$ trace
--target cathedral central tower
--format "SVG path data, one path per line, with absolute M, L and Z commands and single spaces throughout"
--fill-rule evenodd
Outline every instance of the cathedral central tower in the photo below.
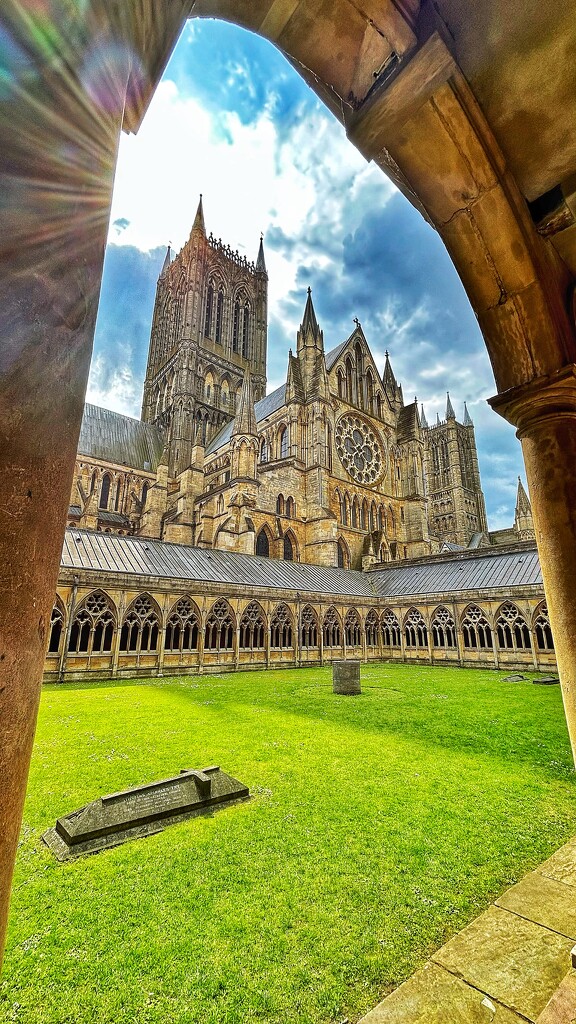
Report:
M 245 371 L 249 369 L 255 401 L 265 396 L 266 386 L 267 316 L 267 294 L 268 280 L 261 238 L 256 262 L 251 262 L 218 239 L 206 234 L 201 196 L 189 239 L 172 262 L 169 248 L 158 282 L 154 309 L 142 408 L 142 420 L 159 426 L 164 432 L 168 449 L 169 476 L 176 476 L 190 465 L 192 447 L 197 436 L 205 444 L 224 423 L 234 417 Z

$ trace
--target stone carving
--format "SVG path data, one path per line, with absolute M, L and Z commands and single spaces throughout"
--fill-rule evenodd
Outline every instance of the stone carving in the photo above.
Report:
M 86 854 L 98 852 L 132 839 L 144 837 L 162 830 L 167 826 L 194 816 L 218 805 L 250 799 L 249 789 L 240 782 L 225 773 L 217 765 L 200 770 L 182 770 L 179 775 L 102 797 L 67 815 L 57 819 L 56 826 L 43 834 L 42 839 L 60 861 Z
M 383 462 L 382 447 L 374 432 L 365 420 L 358 416 L 346 414 L 340 418 L 336 426 L 336 447 L 341 463 L 353 479 L 360 483 L 369 484 L 375 483 L 382 476 Z

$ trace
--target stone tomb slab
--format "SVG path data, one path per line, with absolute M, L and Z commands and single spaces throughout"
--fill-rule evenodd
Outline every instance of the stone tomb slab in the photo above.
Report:
M 60 861 L 107 849 L 132 839 L 145 837 L 162 830 L 168 826 L 205 812 L 215 807 L 249 799 L 249 788 L 224 772 L 216 765 L 200 770 L 182 770 L 179 775 L 102 797 L 67 815 L 57 819 L 56 826 L 43 834 L 42 839 Z

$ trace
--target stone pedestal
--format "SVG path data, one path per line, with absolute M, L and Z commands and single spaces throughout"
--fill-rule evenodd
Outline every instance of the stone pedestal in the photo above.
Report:
M 333 692 L 337 694 L 346 695 L 355 695 L 361 693 L 360 676 L 360 660 L 339 661 L 333 662 Z

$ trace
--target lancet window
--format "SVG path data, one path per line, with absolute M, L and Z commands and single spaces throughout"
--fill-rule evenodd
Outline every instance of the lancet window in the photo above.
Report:
M 244 306 L 243 314 L 242 337 L 242 354 L 244 358 L 249 358 L 249 341 L 250 319 L 250 306 L 247 301 Z
M 342 538 L 339 538 L 337 546 L 337 564 L 339 568 L 349 568 L 350 562 L 349 552 L 345 543 Z
M 71 628 L 68 649 L 70 653 L 105 653 L 111 651 L 115 624 L 115 617 L 110 599 L 101 591 L 96 591 L 88 595 L 80 605 L 75 615 Z
M 325 648 L 331 648 L 340 647 L 342 642 L 342 636 L 340 619 L 335 609 L 332 605 L 327 611 L 324 617 L 323 624 L 323 643 Z
M 240 304 L 237 299 L 234 304 L 233 315 L 232 349 L 236 354 L 239 350 L 239 342 L 240 320 Z
M 224 297 L 224 292 L 222 286 L 220 286 L 218 292 L 216 310 L 215 339 L 218 344 L 222 344 L 222 329 L 223 319 Z
M 492 650 L 493 645 L 491 628 L 482 610 L 477 605 L 470 605 L 466 610 L 464 617 L 462 619 L 462 630 L 464 646 L 467 649 L 471 649 Z
M 104 510 L 108 508 L 110 496 L 111 480 L 110 475 L 106 473 L 103 477 L 102 480 L 100 493 L 99 508 Z
M 211 337 L 214 299 L 214 282 L 211 280 L 208 285 L 206 298 L 204 322 L 204 334 L 207 338 Z
M 50 633 L 48 647 L 48 653 L 55 654 L 59 653 L 64 623 L 64 609 L 58 597 L 52 609 L 50 625 Z
M 381 618 L 381 627 L 383 644 L 385 647 L 400 648 L 401 644 L 400 626 L 398 618 L 391 609 L 385 609 Z
M 422 615 L 418 609 L 413 608 L 407 613 L 404 623 L 406 648 L 418 648 L 427 647 L 428 643 L 428 633 L 426 625 Z
M 356 609 L 351 608 L 347 611 L 344 622 L 345 641 L 347 646 L 352 647 L 357 647 L 361 645 L 361 624 L 359 615 Z
M 158 642 L 160 620 L 158 610 L 151 598 L 144 594 L 136 598 L 126 613 L 122 626 L 120 642 L 120 651 L 125 652 L 143 653 L 156 651 Z
M 279 458 L 287 458 L 289 454 L 289 439 L 288 430 L 286 427 L 282 427 L 280 431 L 279 438 Z
M 373 609 L 371 609 L 366 616 L 365 627 L 366 643 L 368 648 L 374 648 L 378 647 L 378 630 L 379 624 L 377 612 Z
M 284 560 L 289 561 L 294 561 L 295 545 L 291 532 L 284 535 L 283 546 L 283 554 Z
M 528 625 L 516 606 L 511 602 L 507 602 L 501 606 L 496 621 L 496 630 L 499 647 L 504 650 L 531 650 L 531 640 Z
M 266 529 L 262 528 L 258 534 L 256 540 L 256 555 L 268 558 L 270 554 L 269 537 Z
M 300 618 L 300 644 L 302 648 L 316 648 L 318 645 L 318 620 L 316 614 L 310 605 L 306 605 L 302 610 Z
M 266 627 L 264 614 L 262 608 L 256 601 L 252 601 L 243 612 L 240 622 L 239 649 L 259 650 L 263 649 L 265 645 L 265 639 Z
M 454 620 L 449 610 L 442 606 L 436 609 L 431 623 L 433 646 L 439 648 L 456 648 L 456 629 Z
M 200 616 L 197 608 L 190 598 L 184 597 L 177 601 L 168 619 L 165 632 L 165 650 L 170 651 L 194 651 L 198 649 L 198 645 L 200 621 Z
M 234 620 L 232 611 L 227 601 L 220 599 L 213 604 L 206 621 L 205 638 L 205 651 L 229 650 L 233 649 L 234 629 Z
M 270 626 L 271 631 L 270 638 L 271 648 L 278 649 L 288 649 L 293 647 L 293 621 L 292 616 L 288 608 L 285 604 L 279 604 L 275 609 L 272 615 Z

